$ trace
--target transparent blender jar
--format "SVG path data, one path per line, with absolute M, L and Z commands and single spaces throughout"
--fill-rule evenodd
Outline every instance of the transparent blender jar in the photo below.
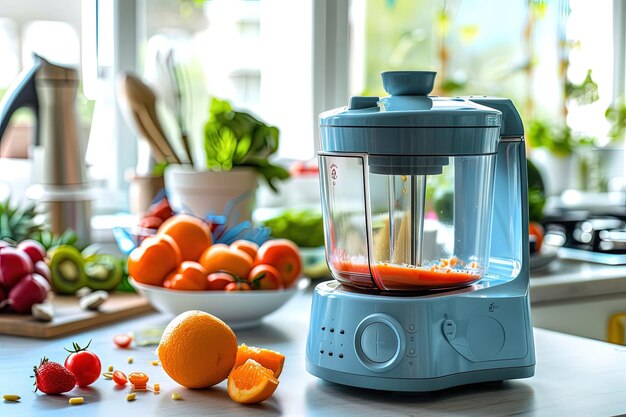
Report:
M 431 157 L 380 158 L 363 154 L 343 154 L 321 153 L 320 160 L 326 239 L 327 260 L 334 276 L 343 283 L 363 288 L 376 288 L 382 290 L 418 290 L 448 288 L 466 285 L 481 279 L 488 269 L 488 254 L 492 207 L 495 155 Z

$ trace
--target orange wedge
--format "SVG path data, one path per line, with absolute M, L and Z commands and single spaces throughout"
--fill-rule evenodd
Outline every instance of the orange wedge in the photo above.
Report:
M 247 404 L 251 404 L 260 402 L 270 397 L 276 389 L 279 382 L 273 375 L 272 370 L 265 368 L 252 359 L 248 359 L 244 364 L 233 369 L 228 377 L 228 393 L 231 399 L 237 402 Z
M 241 344 L 238 348 L 234 369 L 244 364 L 248 359 L 252 359 L 264 367 L 270 369 L 274 372 L 273 377 L 278 378 L 282 371 L 285 360 L 285 356 L 278 352 L 267 349 L 254 347 Z

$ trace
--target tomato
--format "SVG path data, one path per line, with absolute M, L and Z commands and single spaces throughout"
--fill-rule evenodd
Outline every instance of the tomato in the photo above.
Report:
M 128 380 L 136 387 L 144 387 L 146 386 L 149 379 L 148 375 L 142 372 L 132 372 L 132 373 L 128 375 Z
M 125 334 L 118 334 L 120 335 L 116 335 L 113 339 L 113 342 L 120 348 L 126 349 L 130 346 L 132 339 L 129 335 Z
M 124 386 L 127 384 L 128 380 L 127 376 L 121 371 L 117 370 L 113 373 L 112 378 L 116 385 Z
M 209 274 L 222 271 L 230 273 L 245 279 L 252 268 L 254 263 L 253 258 L 244 251 L 224 245 L 217 244 L 210 247 L 203 252 L 200 258 L 200 263 L 206 270 Z
M 529 235 L 534 236 L 535 236 L 536 240 L 536 243 L 535 248 L 536 252 L 539 252 L 541 248 L 544 235 L 544 230 L 541 224 L 537 222 L 530 222 L 529 225 Z
M 207 272 L 202 266 L 196 262 L 190 261 L 185 261 L 174 271 L 169 274 L 164 283 L 164 287 L 176 290 L 207 290 Z
M 73 344 L 74 351 L 66 349 L 70 354 L 66 359 L 64 365 L 67 369 L 73 373 L 76 378 L 76 385 L 80 387 L 84 387 L 89 385 L 96 381 L 100 375 L 101 369 L 101 363 L 97 355 L 90 351 L 86 350 L 89 347 L 91 340 L 86 347 L 82 348 L 76 343 Z
M 244 282 L 234 282 L 227 284 L 225 288 L 223 289 L 226 291 L 246 291 L 251 290 L 251 288 L 249 284 Z
M 234 283 L 235 279 L 232 275 L 225 272 L 217 272 L 208 275 L 207 280 L 207 290 L 224 290 L 227 285 L 231 283 Z
M 299 276 L 302 270 L 302 262 L 298 247 L 292 241 L 285 239 L 274 239 L 264 242 L 259 249 L 255 262 L 256 265 L 266 264 L 275 267 L 278 271 L 282 280 L 284 288 L 288 288 L 293 285 Z
M 251 287 L 255 289 L 266 290 L 275 290 L 283 288 L 282 280 L 277 269 L 269 265 L 256 265 L 251 271 L 248 277 L 248 281 L 251 283 Z

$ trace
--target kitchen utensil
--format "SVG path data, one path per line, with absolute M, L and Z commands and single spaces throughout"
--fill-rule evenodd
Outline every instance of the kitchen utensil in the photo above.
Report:
M 166 137 L 156 114 L 156 96 L 152 90 L 136 76 L 126 73 L 120 78 L 120 90 L 124 93 L 120 95 L 125 98 L 136 127 L 143 137 L 149 142 L 153 155 L 157 161 L 163 161 L 180 165 L 181 161 Z
M 59 235 L 69 228 L 77 232 L 81 242 L 89 244 L 92 194 L 85 177 L 84 146 L 78 133 L 78 123 L 75 108 L 76 91 L 79 81 L 78 73 L 75 69 L 56 65 L 35 54 L 33 66 L 21 74 L 5 95 L 0 103 L 0 141 L 14 112 L 19 108 L 26 107 L 33 109 L 36 122 L 34 136 L 34 143 L 36 150 L 40 145 L 43 150 L 42 167 L 42 184 L 37 186 L 36 192 L 26 192 L 30 196 L 36 196 L 38 201 L 48 206 L 50 227 L 52 232 Z M 38 166 L 37 156 L 40 152 L 34 152 L 34 164 Z
M 383 84 L 390 97 L 352 97 L 348 106 L 323 113 L 320 117 L 321 144 L 320 177 L 327 261 L 335 281 L 320 283 L 314 292 L 307 348 L 307 370 L 318 377 L 341 384 L 382 390 L 428 391 L 477 382 L 529 377 L 534 374 L 535 356 L 529 309 L 529 258 L 526 163 L 522 121 L 511 100 L 481 96 L 451 98 L 428 96 L 434 85 L 435 72 L 393 71 L 382 73 Z

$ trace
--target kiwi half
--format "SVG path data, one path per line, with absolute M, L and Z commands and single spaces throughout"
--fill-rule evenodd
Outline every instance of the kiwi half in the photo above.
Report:
M 50 257 L 50 265 L 52 284 L 55 292 L 62 294 L 73 294 L 81 288 L 87 285 L 87 279 L 84 272 L 84 263 L 82 255 L 74 246 L 68 245 L 61 245 L 54 248 Z
M 116 288 L 122 280 L 123 272 L 121 263 L 115 256 L 107 254 L 97 254 L 90 257 L 85 264 L 85 268 L 84 269 L 87 280 L 87 286 L 94 290 L 112 290 Z

